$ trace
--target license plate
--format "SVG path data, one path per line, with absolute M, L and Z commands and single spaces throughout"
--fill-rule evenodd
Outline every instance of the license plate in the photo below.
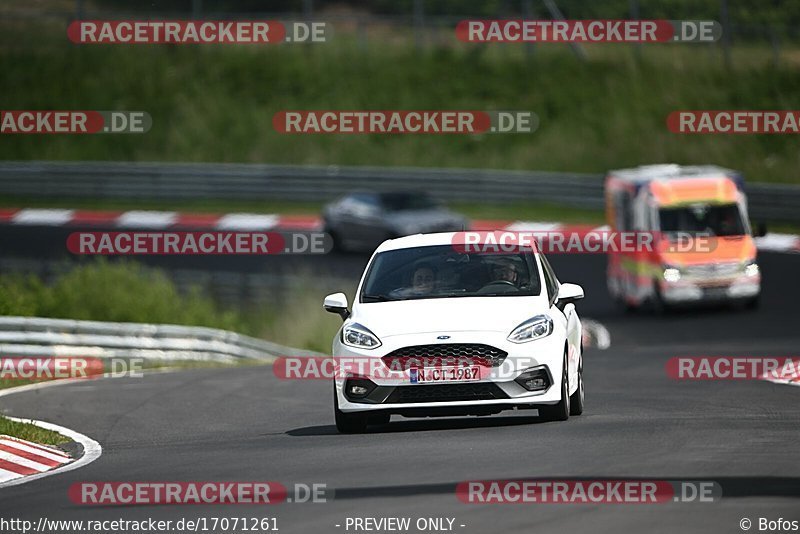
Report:
M 704 296 L 708 298 L 721 298 L 727 296 L 728 286 L 723 286 L 721 287 L 708 287 L 704 289 Z
M 411 383 L 461 382 L 477 381 L 481 380 L 481 366 L 465 366 L 457 367 L 452 367 L 410 368 L 410 375 Z

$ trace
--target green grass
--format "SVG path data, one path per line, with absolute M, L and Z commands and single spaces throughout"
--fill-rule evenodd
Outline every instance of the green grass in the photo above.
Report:
M 7 435 L 33 442 L 48 445 L 59 445 L 71 441 L 70 439 L 56 432 L 44 429 L 28 423 L 12 421 L 0 415 L 0 435 Z
M 0 380 L 0 390 L 10 388 L 26 385 L 43 381 L 44 380 L 30 379 L 12 379 L 4 378 Z
M 0 275 L 0 314 L 125 322 L 145 322 L 208 326 L 240 331 L 247 326 L 234 311 L 219 309 L 213 302 L 196 291 L 181 295 L 174 284 L 161 272 L 148 269 L 134 262 L 111 263 L 101 259 L 84 263 L 60 276 L 55 284 L 47 285 L 37 277 L 14 274 Z
M 719 49 L 711 46 L 661 44 L 642 47 L 642 59 L 637 61 L 633 47 L 610 45 L 587 46 L 588 62 L 579 62 L 564 45 L 537 45 L 535 55 L 526 59 L 522 46 L 472 46 L 447 40 L 440 46 L 416 52 L 406 39 L 395 42 L 378 35 L 363 50 L 346 32 L 320 46 L 76 46 L 64 43 L 63 25 L 38 26 L 25 33 L 21 25 L 4 24 L 0 55 L 4 67 L 0 85 L 5 109 L 56 109 L 145 110 L 153 116 L 153 129 L 145 135 L 96 135 L 90 136 L 4 135 L 0 141 L 0 159 L 256 162 L 303 164 L 438 166 L 592 172 L 652 162 L 715 163 L 741 169 L 751 181 L 798 182 L 796 135 L 679 136 L 668 132 L 664 121 L 669 112 L 680 109 L 799 109 L 797 50 L 785 47 L 779 64 L 773 65 L 768 47 L 740 46 L 734 49 L 732 68 L 724 68 Z M 539 131 L 531 134 L 454 136 L 450 135 L 284 135 L 274 132 L 271 116 L 284 109 L 515 109 L 536 111 L 540 119 Z
M 270 307 L 241 309 L 223 307 L 197 290 L 179 292 L 175 285 L 163 272 L 132 262 L 109 262 L 102 259 L 94 259 L 82 263 L 61 275 L 50 285 L 37 277 L 14 274 L 0 274 L 0 315 L 12 315 L 106 321 L 160 323 L 213 327 L 237 332 L 298 348 L 329 352 L 330 341 L 338 328 L 337 318 L 323 311 L 321 305 L 324 294 L 301 272 L 285 292 L 287 298 L 276 298 Z M 18 385 L 23 382 L 14 381 L 7 384 L 0 382 L 0 387 Z M 183 365 L 199 366 L 204 362 L 192 362 Z

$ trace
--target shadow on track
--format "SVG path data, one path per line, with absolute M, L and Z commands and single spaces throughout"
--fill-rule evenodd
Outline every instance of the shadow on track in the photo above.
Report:
M 365 434 L 375 434 L 432 431 L 498 427 L 505 426 L 517 426 L 548 423 L 537 416 L 494 416 L 481 417 L 438 418 L 424 419 L 403 419 L 384 425 L 369 426 Z M 296 437 L 338 435 L 335 425 L 319 425 L 288 430 L 285 434 Z M 554 422 L 558 424 L 564 422 Z

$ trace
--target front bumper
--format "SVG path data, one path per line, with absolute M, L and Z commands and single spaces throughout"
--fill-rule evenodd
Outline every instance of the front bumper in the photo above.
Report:
M 731 278 L 696 280 L 681 280 L 673 283 L 661 281 L 660 293 L 664 302 L 670 304 L 716 302 L 756 299 L 760 293 L 760 276 L 740 276 Z
M 517 407 L 534 408 L 538 405 L 551 405 L 560 401 L 564 350 L 564 337 L 554 334 L 542 339 L 520 344 L 510 343 L 504 334 L 496 332 L 446 332 L 450 337 L 446 343 L 432 343 L 440 332 L 386 337 L 382 339 L 383 345 L 374 351 L 357 349 L 343 345 L 338 338 L 334 344 L 335 357 L 378 360 L 398 349 L 412 346 L 446 344 L 484 344 L 508 353 L 503 362 L 495 367 L 481 367 L 480 380 L 420 383 L 412 369 L 390 369 L 381 362 L 374 362 L 376 367 L 386 371 L 381 373 L 358 376 L 354 373 L 334 378 L 339 409 L 344 412 L 385 412 L 412 416 L 445 415 L 461 413 L 492 413 Z M 544 369 L 549 382 L 545 390 L 529 391 L 514 380 L 533 368 Z M 368 380 L 370 384 L 359 382 L 371 391 L 362 397 L 356 399 L 345 390 L 355 381 Z

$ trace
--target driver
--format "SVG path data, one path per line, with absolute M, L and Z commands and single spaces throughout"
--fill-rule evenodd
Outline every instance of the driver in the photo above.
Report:
M 429 294 L 433 291 L 435 283 L 435 272 L 433 267 L 430 264 L 424 263 L 418 265 L 414 271 L 411 280 L 412 286 L 409 292 L 412 295 L 425 295 Z
M 518 286 L 519 274 L 516 264 L 512 261 L 502 259 L 491 266 L 491 271 L 493 282 L 506 282 Z

